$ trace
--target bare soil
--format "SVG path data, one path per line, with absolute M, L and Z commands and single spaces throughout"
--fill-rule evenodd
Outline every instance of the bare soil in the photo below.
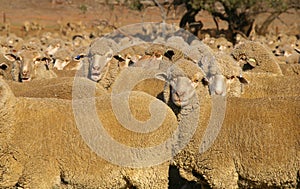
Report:
M 37 22 L 43 26 L 45 31 L 51 31 L 59 28 L 59 25 L 70 22 L 81 22 L 88 28 L 90 28 L 98 22 L 103 20 L 112 25 L 119 27 L 131 24 L 145 22 L 158 22 L 162 20 L 159 8 L 151 6 L 142 11 L 132 10 L 114 2 L 108 1 L 109 4 L 105 3 L 105 0 L 30 0 L 26 1 L 20 0 L 14 0 L 10 1 L 4 0 L 0 0 L 0 24 L 10 23 L 10 32 L 22 35 L 22 26 L 25 21 Z M 288 13 L 283 14 L 270 25 L 269 32 L 276 34 L 280 33 L 293 34 L 291 35 L 299 34 L 300 28 L 300 11 L 293 10 Z M 197 16 L 196 20 L 201 20 L 204 25 L 203 29 L 215 28 L 215 24 L 211 16 L 206 11 L 201 11 Z M 168 15 L 167 20 L 168 23 L 175 23 L 178 25 L 179 21 L 185 10 L 184 6 L 180 6 L 176 8 L 176 15 L 173 7 Z M 268 14 L 262 14 L 257 17 L 257 25 L 261 24 Z M 220 29 L 227 29 L 227 22 L 219 21 Z

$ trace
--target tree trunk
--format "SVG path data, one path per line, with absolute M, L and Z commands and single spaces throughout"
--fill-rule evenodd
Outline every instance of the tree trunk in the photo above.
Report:
M 281 11 L 277 11 L 279 12 L 271 13 L 268 17 L 262 24 L 259 28 L 257 32 L 259 35 L 263 35 L 267 33 L 267 30 L 269 26 L 282 12 Z

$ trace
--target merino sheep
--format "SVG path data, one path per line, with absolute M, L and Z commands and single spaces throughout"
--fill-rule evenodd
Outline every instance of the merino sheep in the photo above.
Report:
M 46 55 L 53 56 L 59 49 L 64 47 L 65 46 L 65 42 L 61 39 L 52 39 L 48 44 L 47 48 L 45 50 Z
M 128 168 L 115 165 L 97 155 L 87 146 L 79 132 L 75 119 L 80 119 L 80 117 L 74 117 L 71 101 L 59 99 L 35 98 L 16 98 L 2 79 L 0 82 L 0 114 L 5 121 L 0 122 L 1 138 L 0 143 L 5 145 L 1 145 L 0 171 L 3 178 L 11 178 L 0 181 L 0 187 L 12 187 L 17 185 L 26 188 L 48 188 L 59 187 L 106 188 L 132 187 L 145 188 L 155 188 L 159 189 L 168 187 L 168 162 L 150 167 L 140 168 Z M 139 133 L 134 133 L 122 127 L 115 117 L 111 104 L 111 97 L 107 95 L 101 95 L 96 101 L 97 112 L 95 112 L 96 116 L 102 121 L 104 129 L 118 142 L 131 146 L 141 147 L 154 146 L 165 140 L 172 134 L 177 122 L 175 117 L 170 109 L 163 103 L 159 103 L 159 107 L 166 107 L 166 114 L 160 128 L 156 131 L 151 133 L 147 136 Z M 131 111 L 136 118 L 143 121 L 149 120 L 149 115 L 148 108 L 155 98 L 142 92 L 133 92 L 130 96 L 129 102 Z M 107 143 L 100 143 L 95 146 L 108 146 L 109 152 L 119 153 L 118 149 L 112 149 L 111 145 Z M 95 119 L 89 110 L 83 110 L 90 120 Z M 88 120 L 85 124 L 85 128 L 92 129 Z M 86 108 L 87 103 L 83 100 L 82 109 Z M 136 157 L 142 154 L 132 154 L 132 157 Z M 124 161 L 131 160 L 125 157 Z M 129 135 L 134 136 L 129 139 Z M 2 138 L 3 131 L 5 134 Z M 29 107 L 31 111 L 27 111 Z M 157 155 L 161 154 L 161 150 Z M 95 135 L 97 132 L 93 131 Z
M 19 81 L 22 82 L 31 81 L 29 80 L 36 79 L 51 78 L 56 77 L 56 74 L 47 68 L 47 60 L 44 64 L 44 60 L 42 55 L 41 52 L 33 50 L 28 50 L 24 49 L 16 54 L 12 54 L 12 56 L 19 65 L 20 66 L 19 77 Z
M 54 78 L 39 80 L 34 80 L 30 82 L 23 83 L 23 84 L 15 82 L 7 82 L 11 89 L 14 95 L 14 96 L 19 97 L 42 98 L 51 98 L 64 99 L 71 100 L 72 98 L 73 87 L 74 79 L 73 77 L 64 77 L 62 78 Z M 94 83 L 91 81 L 85 78 L 77 78 L 83 86 L 84 87 L 88 89 L 82 91 L 84 92 L 80 95 L 86 95 L 87 91 L 91 88 L 95 88 L 95 96 L 99 96 L 107 93 L 107 91 L 99 85 Z
M 284 61 L 288 64 L 300 64 L 300 50 L 299 52 L 295 51 L 293 51 L 290 55 L 286 57 L 286 61 Z
M 208 82 L 210 94 L 213 95 L 218 95 L 225 96 L 227 91 L 226 86 L 226 79 L 222 72 L 225 70 L 220 70 L 217 60 L 216 56 L 212 49 L 207 46 L 200 41 L 196 39 L 191 42 L 190 46 L 190 50 L 189 54 L 191 59 L 198 64 L 198 65 L 204 73 L 205 75 L 205 81 Z M 226 67 L 225 64 L 224 67 Z
M 167 73 L 161 72 L 163 73 L 156 74 L 156 78 L 166 82 L 166 84 L 164 94 L 164 99 L 167 104 L 169 103 L 169 98 L 170 96 L 174 104 L 180 107 L 185 107 L 183 106 L 192 105 L 190 104 L 190 100 L 195 94 L 195 88 L 197 87 L 200 80 L 200 76 L 197 72 L 194 76 L 193 81 L 189 78 L 186 75 L 178 66 L 170 66 L 166 72 Z M 189 65 L 184 65 L 187 66 Z
M 300 155 L 299 153 L 300 149 L 299 143 L 300 136 L 299 121 L 300 101 L 299 97 L 269 97 L 254 99 L 232 98 L 227 98 L 225 117 L 220 132 L 210 148 L 206 151 L 199 153 L 199 147 L 208 142 L 202 140 L 204 131 L 211 115 L 207 113 L 207 109 L 201 106 L 200 122 L 195 135 L 192 140 L 192 144 L 176 156 L 174 163 L 181 171 L 186 173 L 180 175 L 199 183 L 207 183 L 210 188 L 275 188 L 279 187 L 290 188 L 297 188 L 299 185 Z M 209 104 L 205 106 L 209 109 Z
M 299 79 L 299 75 L 294 74 L 281 76 L 274 76 L 263 74 L 245 73 L 244 76 L 249 80 L 249 84 L 244 86 L 243 91 L 244 89 L 244 93 L 240 96 L 243 98 L 256 98 L 277 97 L 298 96 L 299 96 L 300 86 Z
M 217 86 L 217 83 L 219 89 L 215 90 L 215 94 L 220 93 L 224 95 L 226 94 L 234 96 L 239 97 L 243 92 L 244 85 L 250 83 L 243 76 L 242 68 L 240 66 L 237 61 L 236 61 L 230 56 L 222 52 L 215 53 L 218 66 L 218 67 L 221 73 L 217 75 L 212 77 L 212 81 L 210 82 L 209 80 L 209 83 L 218 82 L 215 84 L 210 85 L 213 86 Z
M 300 75 L 300 64 L 280 64 L 280 67 L 282 71 L 283 75 Z
M 135 62 L 132 66 L 135 67 L 142 67 L 146 69 L 159 69 L 159 67 L 163 59 L 164 53 L 165 53 L 165 49 L 162 45 L 158 45 L 154 44 L 155 45 L 152 45 L 148 48 L 145 51 L 145 55 L 144 55 Z
M 2 79 L 17 81 L 19 80 L 19 65 L 14 61 L 14 57 L 11 57 L 11 54 L 4 54 L 0 53 L 0 77 L 4 78 Z
M 83 53 L 79 54 L 75 57 L 72 57 L 71 55 L 71 51 L 65 48 L 61 48 L 53 55 L 54 63 L 53 68 L 59 70 L 79 70 L 82 65 L 81 64 L 80 59 L 84 57 L 86 55 Z
M 221 51 L 226 52 L 230 52 L 232 49 L 233 48 L 233 44 L 227 40 L 227 39 L 223 37 L 220 37 L 216 39 L 215 44 L 216 46 L 214 47 L 216 47 Z
M 232 53 L 233 57 L 238 61 L 243 60 L 241 61 L 246 61 L 242 63 L 243 72 L 244 71 L 249 71 L 259 73 L 267 73 L 279 75 L 283 75 L 277 61 L 273 54 L 263 45 L 258 42 L 256 42 L 248 41 L 235 47 Z
M 92 43 L 89 48 L 88 58 L 89 60 L 88 78 L 96 82 L 100 81 L 101 78 L 103 74 L 102 73 L 103 68 L 104 68 L 109 61 L 113 59 L 113 57 L 118 51 L 118 47 L 116 42 L 110 39 L 103 38 L 99 38 L 92 42 Z

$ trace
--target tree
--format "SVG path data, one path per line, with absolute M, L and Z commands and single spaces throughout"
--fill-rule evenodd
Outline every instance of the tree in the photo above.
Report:
M 192 10 L 206 10 L 211 13 L 214 18 L 218 30 L 218 25 L 216 21 L 216 17 L 227 22 L 229 27 L 228 30 L 234 35 L 238 33 L 248 37 L 250 33 L 253 28 L 255 18 L 258 14 L 267 12 L 271 13 L 270 15 L 256 31 L 260 34 L 265 34 L 270 23 L 280 16 L 279 15 L 285 12 L 290 9 L 294 8 L 299 9 L 300 7 L 298 0 L 267 0 L 263 1 L 257 0 L 183 0 L 182 3 L 185 3 L 186 7 L 191 7 L 186 11 L 188 12 Z M 178 1 L 174 0 L 176 1 L 178 5 Z M 195 16 L 194 14 L 190 16 Z

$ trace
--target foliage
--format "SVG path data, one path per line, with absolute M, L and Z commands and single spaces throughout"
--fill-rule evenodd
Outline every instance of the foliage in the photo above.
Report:
M 141 4 L 140 0 L 130 0 L 127 2 L 127 6 L 131 9 L 133 10 L 137 10 L 141 11 L 143 9 L 143 5 Z
M 254 21 L 255 16 L 260 13 L 269 12 L 271 13 L 269 17 L 257 31 L 261 33 L 265 32 L 268 25 L 282 13 L 286 11 L 291 8 L 299 8 L 299 3 L 296 2 L 299 0 L 267 0 L 263 1 L 259 0 L 183 0 L 183 3 L 185 3 L 187 8 L 189 7 L 192 9 L 201 9 L 206 10 L 211 13 L 213 17 L 222 19 L 227 22 L 229 26 L 229 30 L 233 33 L 240 33 L 248 36 L 252 28 Z
M 195 19 L 196 14 L 201 10 L 205 10 L 209 12 L 213 17 L 218 29 L 218 24 L 215 18 L 218 18 L 227 22 L 229 27 L 229 32 L 233 34 L 233 36 L 238 33 L 245 36 L 249 36 L 250 32 L 256 29 L 256 32 L 260 34 L 265 34 L 269 25 L 281 14 L 292 8 L 300 9 L 300 5 L 299 0 L 173 0 L 169 6 L 168 11 L 172 4 L 175 7 L 179 5 L 184 4 L 186 8 L 186 12 L 183 16 L 181 20 L 179 25 L 183 28 L 187 28 L 187 25 L 191 25 L 197 22 Z M 144 7 L 141 0 L 125 0 L 125 4 L 132 9 L 141 11 Z M 254 20 L 256 16 L 261 13 L 270 13 L 268 17 L 259 28 L 254 28 Z M 156 6 L 161 7 L 156 0 L 152 0 Z M 162 13 L 162 17 L 165 18 Z
M 87 7 L 86 5 L 82 4 L 78 7 L 82 13 L 85 14 L 86 13 L 88 8 Z

